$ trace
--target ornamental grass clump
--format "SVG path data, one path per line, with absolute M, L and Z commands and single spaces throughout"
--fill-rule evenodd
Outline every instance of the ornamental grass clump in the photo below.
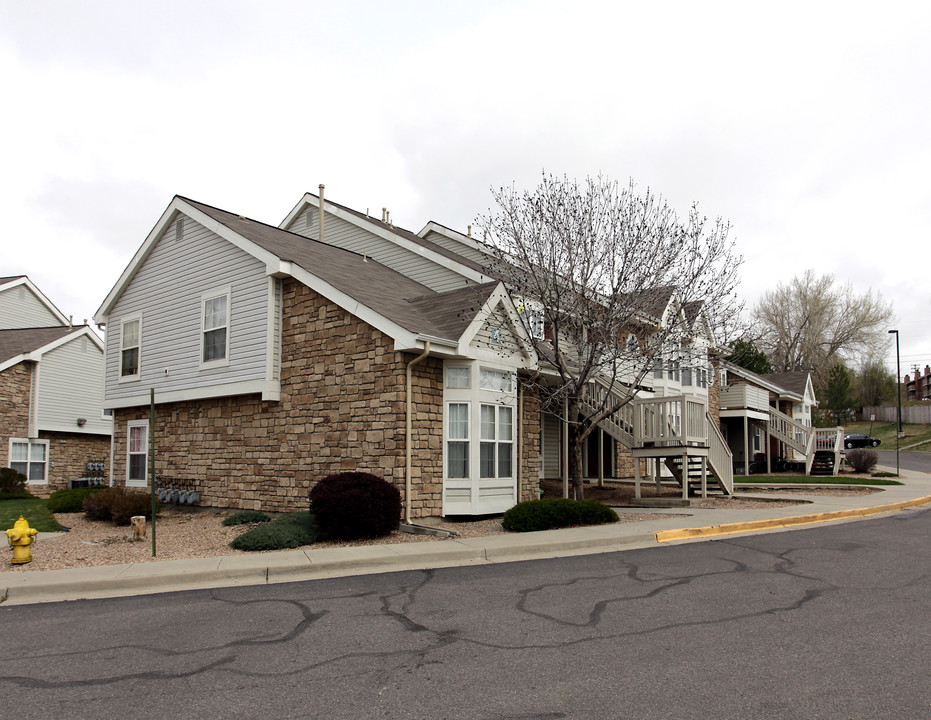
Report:
M 231 526 L 256 523 L 266 523 L 271 521 L 271 517 L 264 512 L 253 510 L 240 510 L 223 519 L 221 524 L 224 526 Z
M 620 519 L 614 510 L 594 500 L 576 500 L 560 498 L 550 498 L 519 503 L 505 513 L 502 522 L 504 529 L 513 532 L 529 532 L 584 525 L 596 525 L 616 522 Z
M 256 551 L 290 549 L 312 544 L 319 539 L 319 531 L 316 526 L 313 516 L 307 512 L 296 512 L 283 515 L 270 522 L 264 522 L 233 539 L 229 545 L 234 549 L 248 551 Z
M 310 509 L 324 538 L 338 540 L 353 540 L 385 536 L 398 528 L 401 514 L 401 495 L 396 487 L 383 479 L 371 474 L 362 472 L 345 472 L 327 476 L 318 482 L 310 491 Z

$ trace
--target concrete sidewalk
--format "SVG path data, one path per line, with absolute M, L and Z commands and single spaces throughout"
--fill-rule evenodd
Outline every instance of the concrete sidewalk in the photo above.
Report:
M 931 504 L 931 474 L 901 471 L 902 486 L 882 486 L 883 492 L 867 495 L 836 496 L 792 495 L 811 503 L 790 507 L 754 510 L 708 510 L 689 508 L 617 508 L 619 514 L 663 513 L 674 516 L 665 519 L 527 533 L 516 533 L 474 538 L 453 538 L 426 542 L 324 549 L 303 549 L 262 554 L 154 562 L 35 572 L 0 572 L 0 604 L 7 605 L 134 595 L 184 590 L 287 582 L 372 573 L 505 562 L 605 552 L 652 546 L 668 542 L 685 542 L 731 534 L 811 526 L 815 523 L 849 521 Z M 737 495 L 752 498 L 754 486 L 740 486 Z

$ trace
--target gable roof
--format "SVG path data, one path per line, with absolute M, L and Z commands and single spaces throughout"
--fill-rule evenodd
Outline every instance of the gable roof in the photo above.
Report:
M 793 371 L 795 372 L 777 373 L 769 373 L 761 376 L 780 386 L 789 392 L 803 398 L 810 383 L 810 373 L 806 371 Z
M 45 307 L 60 321 L 62 325 L 70 324 L 68 319 L 34 283 L 25 275 L 0 277 L 0 292 L 22 285 L 26 286 Z
M 61 326 L 38 328 L 0 330 L 0 371 L 4 370 L 26 360 L 38 361 L 43 354 L 75 338 L 83 335 L 88 337 L 102 350 L 102 343 L 97 335 L 86 325 L 73 327 Z
M 420 335 L 456 348 L 460 336 L 499 283 L 466 286 L 461 289 L 439 293 L 366 256 L 176 195 L 94 317 L 101 324 L 167 227 L 179 213 L 187 215 L 266 264 L 266 272 L 271 275 L 293 277 L 343 308 L 406 345 L 413 346 Z

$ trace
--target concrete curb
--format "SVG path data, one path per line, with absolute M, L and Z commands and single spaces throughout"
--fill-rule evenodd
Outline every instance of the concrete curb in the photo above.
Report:
M 762 520 L 722 524 L 721 525 L 660 531 L 654 533 L 657 542 L 666 542 L 769 529 L 774 529 L 798 526 L 858 517 L 864 517 L 922 506 L 931 503 L 931 495 L 917 499 L 884 505 L 847 510 Z

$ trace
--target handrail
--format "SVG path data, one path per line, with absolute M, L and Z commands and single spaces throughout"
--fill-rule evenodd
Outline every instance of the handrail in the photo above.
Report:
M 734 482 L 733 477 L 733 456 L 722 434 L 710 412 L 706 412 L 706 426 L 709 430 L 708 435 L 709 456 L 708 460 L 712 470 L 720 485 L 729 495 L 733 495 Z
M 807 453 L 807 445 L 808 439 L 812 432 L 811 428 L 807 427 L 775 408 L 770 408 L 769 415 L 769 426 L 770 434 L 800 453 Z
M 705 425 L 706 403 L 702 398 L 684 395 L 637 399 L 633 401 L 635 412 L 634 434 L 635 446 L 640 447 L 650 444 L 655 447 L 674 446 L 693 444 L 704 445 L 707 441 L 707 433 Z

